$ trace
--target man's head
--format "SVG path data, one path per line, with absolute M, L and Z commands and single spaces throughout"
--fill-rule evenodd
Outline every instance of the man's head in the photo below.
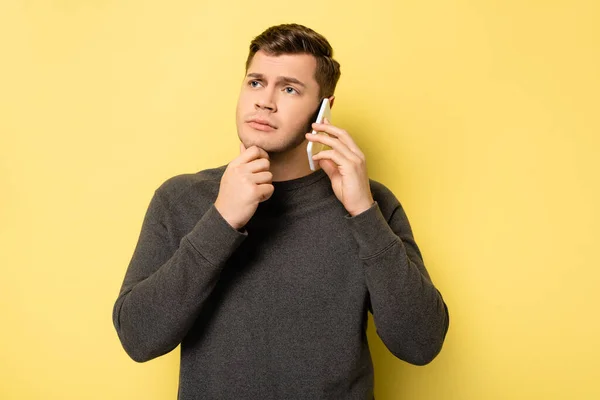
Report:
M 305 141 L 304 134 L 310 131 L 310 124 L 323 98 L 328 97 L 333 100 L 335 88 L 340 76 L 340 64 L 332 58 L 334 52 L 327 40 L 321 35 L 306 27 L 295 24 L 272 26 L 252 41 L 246 64 L 246 73 L 238 101 L 236 118 L 238 135 L 246 147 L 256 145 L 273 154 L 292 151 Z

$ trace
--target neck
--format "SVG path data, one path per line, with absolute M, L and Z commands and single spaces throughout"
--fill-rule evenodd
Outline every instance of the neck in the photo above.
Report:
M 270 161 L 270 170 L 273 175 L 273 181 L 277 182 L 290 180 L 302 177 L 315 172 L 310 169 L 307 157 L 306 147 L 308 142 L 305 140 L 298 146 L 285 153 L 269 153 Z M 317 165 L 317 171 L 319 168 L 317 163 Z

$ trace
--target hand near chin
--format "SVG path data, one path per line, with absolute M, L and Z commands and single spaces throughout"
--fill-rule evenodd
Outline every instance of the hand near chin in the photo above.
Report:
M 240 142 L 240 155 L 229 163 L 220 181 L 219 193 L 215 202 L 215 207 L 227 222 L 234 228 L 238 230 L 245 226 L 255 213 L 259 203 L 269 199 L 275 190 L 272 184 L 272 174 L 269 170 L 270 166 L 269 156 L 266 151 L 256 146 L 252 146 L 246 149 L 244 145 Z

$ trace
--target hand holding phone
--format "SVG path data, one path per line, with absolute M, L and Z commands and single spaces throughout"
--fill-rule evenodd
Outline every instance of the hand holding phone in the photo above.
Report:
M 324 149 L 326 146 L 320 143 L 313 142 L 309 142 L 307 146 L 307 152 L 310 169 L 313 171 L 316 171 L 316 162 L 311 158 L 315 155 Z M 331 112 L 330 103 L 328 98 L 324 98 L 319 109 L 316 119 L 314 122 L 319 123 L 323 123 L 324 119 L 327 118 L 327 120 L 331 122 Z M 311 134 L 327 134 L 324 132 L 319 132 L 312 130 Z

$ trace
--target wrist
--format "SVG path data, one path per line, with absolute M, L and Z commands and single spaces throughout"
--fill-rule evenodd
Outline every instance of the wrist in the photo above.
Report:
M 362 204 L 358 207 L 354 209 L 350 210 L 348 210 L 349 214 L 353 217 L 363 213 L 364 212 L 371 208 L 375 203 L 376 202 L 372 199 L 371 198 L 370 202 L 366 202 Z
M 226 213 L 222 208 L 216 201 L 214 205 L 217 211 L 221 216 L 228 224 L 230 226 L 234 229 L 240 232 L 243 227 L 244 226 L 235 221 L 236 220 Z

